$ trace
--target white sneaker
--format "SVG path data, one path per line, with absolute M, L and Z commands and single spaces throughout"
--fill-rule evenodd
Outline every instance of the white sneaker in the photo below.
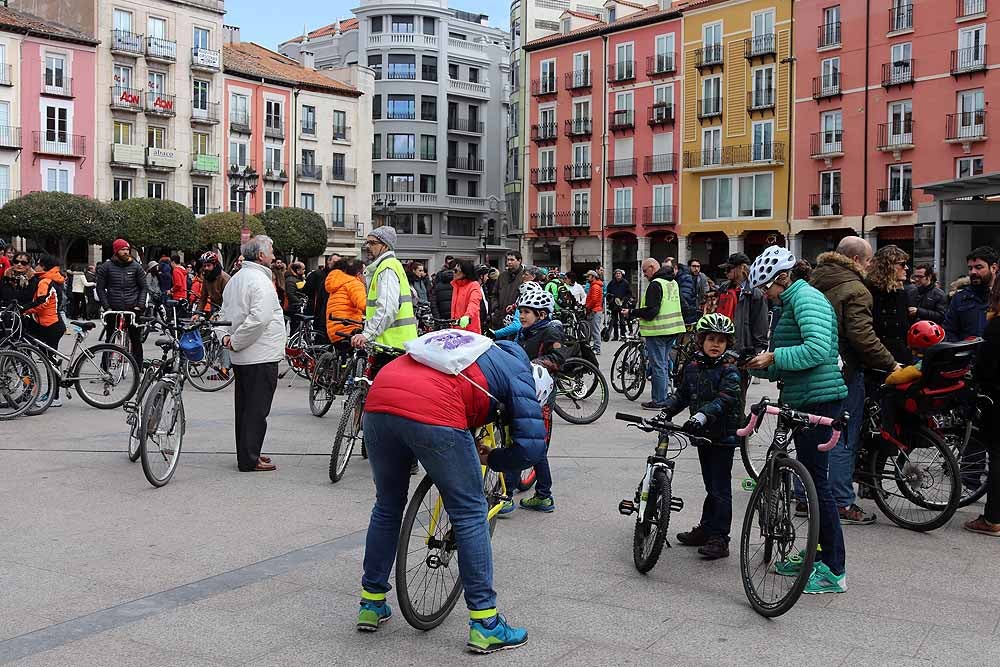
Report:
M 50 405 L 50 407 L 58 408 L 63 406 L 61 399 L 55 398 Z

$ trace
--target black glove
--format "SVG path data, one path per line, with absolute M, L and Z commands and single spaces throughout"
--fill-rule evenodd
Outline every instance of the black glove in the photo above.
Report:
M 693 434 L 699 433 L 707 422 L 707 416 L 703 413 L 700 412 L 689 418 L 682 429 Z

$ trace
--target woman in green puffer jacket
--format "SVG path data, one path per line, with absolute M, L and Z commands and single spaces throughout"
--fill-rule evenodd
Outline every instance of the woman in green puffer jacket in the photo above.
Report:
M 791 272 L 797 261 L 787 249 L 772 245 L 755 260 L 750 270 L 750 286 L 764 289 L 770 301 L 782 303 L 782 312 L 772 338 L 772 352 L 765 352 L 752 359 L 748 365 L 759 376 L 782 381 L 781 402 L 799 411 L 834 418 L 839 418 L 847 391 L 839 366 L 837 321 L 832 306 L 824 295 Z M 827 441 L 832 434 L 829 427 L 800 430 L 794 437 L 797 458 L 807 469 L 815 484 L 819 502 L 819 542 L 822 546 L 804 592 L 813 594 L 846 592 L 846 551 L 837 509 L 828 479 L 828 454 L 818 450 L 818 445 Z M 781 570 L 795 574 L 794 562 L 790 561 L 779 566 Z

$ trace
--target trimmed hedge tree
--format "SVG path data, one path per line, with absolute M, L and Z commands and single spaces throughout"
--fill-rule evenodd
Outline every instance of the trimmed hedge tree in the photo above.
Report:
M 116 230 L 115 235 L 129 241 L 133 246 L 148 250 L 155 249 L 159 251 L 172 250 L 194 250 L 200 247 L 200 231 L 193 213 L 188 207 L 173 201 L 145 198 L 136 198 L 128 200 L 118 201 L 109 204 L 115 216 Z
M 0 211 L 0 234 L 21 236 L 30 239 L 40 246 L 55 245 L 60 262 L 65 266 L 66 258 L 72 244 L 79 240 L 97 244 L 111 241 L 115 236 L 116 216 L 106 204 L 84 196 L 55 192 L 34 192 L 8 202 Z
M 326 225 L 322 217 L 313 211 L 300 208 L 289 207 L 272 209 L 263 213 L 260 217 L 264 225 L 267 235 L 273 239 L 276 251 L 290 257 L 292 254 L 301 259 L 313 258 L 323 255 L 327 245 L 327 232 Z
M 243 223 L 242 214 L 235 212 L 221 212 L 207 215 L 197 219 L 199 245 L 204 248 L 218 244 L 222 246 L 223 259 L 227 268 L 231 266 L 239 251 Z M 265 233 L 265 228 L 261 220 L 254 216 L 248 214 L 246 223 L 253 235 Z

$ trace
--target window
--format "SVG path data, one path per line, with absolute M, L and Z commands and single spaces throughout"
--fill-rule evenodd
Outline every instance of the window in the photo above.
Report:
M 544 183 L 555 182 L 555 177 L 556 165 L 555 161 L 556 157 L 555 149 L 544 149 L 539 152 L 539 163 L 538 182 Z
M 984 93 L 982 89 L 958 92 L 957 102 L 958 122 L 957 138 L 970 137 L 985 137 L 985 108 Z
M 590 191 L 576 191 L 572 193 L 572 225 L 589 226 L 590 198 Z
M 457 196 L 458 188 L 457 179 L 449 178 L 447 181 L 447 194 L 450 196 Z
M 543 193 L 538 195 L 538 227 L 550 227 L 555 225 L 555 193 Z
M 702 107 L 701 112 L 703 116 L 712 116 L 721 114 L 722 109 L 721 102 L 721 90 L 722 76 L 713 76 L 703 79 L 702 84 Z
M 889 120 L 888 145 L 892 146 L 909 145 L 913 143 L 912 128 L 912 100 L 904 100 L 895 102 L 889 104 L 888 115 Z
M 556 122 L 555 108 L 552 107 L 539 108 L 539 117 L 540 131 L 543 136 L 548 136 L 555 133 L 554 129 Z
M 209 118 L 209 104 L 210 82 L 196 79 L 192 83 L 192 115 L 197 118 Z
M 381 80 L 382 76 L 382 55 L 380 54 L 368 55 L 368 67 L 374 70 L 374 76 L 375 80 Z
M 474 67 L 469 67 L 468 74 L 468 81 L 474 83 L 479 83 L 479 69 Z
M 773 176 L 770 172 L 737 176 L 711 177 L 701 179 L 701 220 L 714 220 L 735 218 L 769 218 L 772 214 Z
M 767 121 L 757 122 L 753 123 L 752 130 L 753 141 L 752 158 L 755 161 L 768 161 L 774 159 L 773 150 L 773 121 L 769 120 Z
M 312 193 L 302 193 L 300 196 L 300 207 L 307 210 L 314 211 L 315 209 L 315 195 Z
M 391 18 L 391 32 L 396 33 L 414 33 L 414 17 L 411 15 L 393 15 Z
M 232 93 L 230 103 L 230 118 L 231 122 L 244 125 L 249 125 L 249 101 L 247 96 L 242 94 Z
M 411 80 L 416 79 L 416 59 L 415 55 L 409 54 L 390 54 L 388 57 L 388 67 L 387 78 L 397 80 Z
M 837 5 L 823 9 L 823 23 L 821 33 L 820 47 L 839 45 L 841 41 L 840 7 Z
M 165 143 L 166 129 L 162 127 L 148 126 L 147 129 L 147 146 L 151 148 L 166 148 Z
M 887 196 L 885 201 L 879 201 L 879 211 L 912 211 L 912 166 L 909 164 L 889 165 Z
M 415 159 L 414 139 L 414 135 L 410 134 L 387 134 L 387 159 Z
M 634 44 L 630 42 L 616 45 L 615 80 L 626 80 L 634 78 Z
M 957 160 L 956 178 L 966 178 L 983 174 L 984 168 L 984 160 L 982 156 L 964 157 Z
M 373 192 L 383 192 L 382 183 L 382 174 L 374 173 L 372 174 L 373 181 Z
M 346 155 L 343 153 L 333 153 L 332 156 L 331 173 L 331 177 L 336 180 L 345 180 L 346 176 Z
M 316 132 L 316 109 L 314 106 L 304 105 L 302 109 L 302 133 L 308 135 L 315 136 Z
M 128 11 L 119 9 L 113 9 L 113 24 L 115 29 L 124 32 L 132 33 L 132 13 Z
M 578 133 L 583 133 L 589 130 L 588 124 L 591 120 L 591 104 L 590 100 L 574 100 L 572 111 L 573 117 L 573 130 Z
M 959 40 L 957 58 L 955 65 L 955 70 L 960 71 L 975 70 L 984 68 L 986 61 L 985 26 L 980 25 L 959 30 Z
M 673 217 L 673 185 L 658 185 L 653 187 L 653 201 L 652 220 L 653 224 L 671 224 L 674 222 Z
M 265 161 L 264 166 L 265 170 L 274 172 L 275 174 L 279 173 L 283 169 L 282 156 L 282 148 L 279 146 L 265 146 Z
M 565 34 L 571 31 L 571 19 L 566 18 L 561 20 L 561 33 Z
M 389 192 L 401 192 L 410 193 L 414 192 L 414 178 L 413 174 L 387 174 L 387 186 Z
M 755 48 L 758 42 L 767 42 L 769 37 L 773 39 L 767 46 L 772 47 L 775 28 L 775 13 L 773 9 L 754 13 L 752 19 L 752 30 L 755 46 L 754 52 L 760 52 L 760 48 Z
M 842 113 L 840 109 L 834 111 L 826 112 L 821 115 L 821 138 L 822 144 L 821 148 L 822 154 L 837 153 L 843 152 L 842 119 Z
M 370 33 L 379 33 L 383 32 L 383 17 L 379 16 L 370 18 Z
M 591 163 L 590 154 L 590 144 L 575 144 L 573 147 L 573 161 L 575 175 L 579 177 L 589 176 Z
M 766 108 L 775 106 L 774 79 L 774 66 L 766 66 L 768 67 L 757 68 L 753 70 L 753 76 L 752 103 L 753 108 Z
M 702 60 L 703 63 L 721 63 L 723 60 L 723 24 L 720 22 L 703 25 L 703 37 Z
M 411 120 L 415 119 L 415 107 L 414 96 L 410 95 L 389 95 L 387 102 L 387 110 L 386 119 L 396 119 Z
M 408 235 L 413 233 L 413 214 L 409 213 L 396 213 L 392 218 L 392 222 L 398 234 L 406 234 Z
M 455 80 L 459 80 L 459 68 L 458 64 L 449 63 L 448 68 L 449 75 L 449 79 Z
M 702 161 L 704 166 L 717 165 L 721 163 L 722 145 L 722 128 L 718 127 L 704 128 L 702 132 Z
M 68 143 L 68 109 L 61 107 L 46 106 L 45 135 L 46 142 L 64 144 Z
M 166 76 L 163 72 L 149 71 L 147 85 L 148 90 L 151 95 L 162 94 L 166 93 Z
M 337 226 L 344 226 L 346 218 L 345 211 L 345 198 L 342 196 L 332 196 L 332 206 L 331 219 L 333 224 Z
M 208 29 L 197 27 L 193 27 L 193 47 L 196 49 L 211 49 L 211 33 Z
M 821 65 L 821 94 L 825 96 L 835 95 L 840 91 L 840 57 L 835 57 L 822 60 Z
M 116 98 L 120 97 L 120 89 L 130 89 L 132 86 L 132 67 L 115 64 L 114 66 L 113 75 L 116 91 L 115 96 Z
M 205 215 L 208 213 L 209 191 L 209 187 L 202 185 L 192 185 L 192 212 L 196 215 Z
M 229 210 L 233 212 L 241 212 L 244 210 L 246 201 L 245 200 L 246 195 L 239 192 L 238 193 L 236 185 L 232 185 L 230 188 Z
M 421 78 L 426 81 L 438 81 L 438 63 L 436 57 L 424 55 L 421 61 Z
M 478 197 L 479 193 L 478 185 L 479 186 L 478 181 L 472 180 L 467 183 L 467 196 L 474 198 Z
M 436 143 L 437 135 L 421 135 L 420 140 L 420 159 L 425 160 L 437 160 Z
M 608 21 L 610 23 L 616 22 L 616 7 L 612 5 L 607 9 Z M 538 21 L 536 19 L 536 27 L 540 27 L 537 25 Z
M 229 157 L 230 165 L 242 169 L 249 165 L 248 155 L 249 147 L 248 143 L 237 141 L 230 141 L 229 148 Z
M 437 98 L 433 96 L 421 96 L 421 119 L 424 120 L 437 121 Z
M 414 233 L 420 235 L 431 235 L 433 226 L 432 221 L 434 217 L 430 214 L 416 214 L 416 225 Z
M 674 70 L 674 47 L 675 37 L 673 33 L 664 35 L 660 35 L 655 38 L 655 64 L 654 71 L 658 73 L 663 72 L 668 72 Z
M 556 61 L 552 59 L 540 61 L 540 93 L 551 93 L 556 91 Z
M 382 153 L 382 135 L 375 134 L 372 140 L 372 159 L 381 159 Z
M 423 34 L 428 35 L 436 35 L 436 22 L 435 18 L 426 16 L 422 18 L 423 28 Z
M 147 181 L 147 198 L 164 200 L 165 183 L 160 181 Z
M 432 194 L 436 193 L 436 175 L 421 174 L 419 184 L 421 194 L 422 193 Z
M 167 35 L 167 24 L 165 19 L 154 17 L 149 17 L 147 25 L 147 37 L 151 37 L 157 39 L 166 39 Z
M 347 136 L 346 116 L 346 112 L 342 111 L 333 111 L 333 138 L 336 140 L 346 140 Z
M 818 211 L 813 211 L 814 216 L 816 214 L 823 216 L 840 215 L 841 209 L 841 173 L 838 169 L 837 171 L 820 172 L 820 195 L 818 205 Z
M 306 167 L 306 174 L 315 173 L 315 169 L 314 168 L 316 164 L 315 157 L 316 154 L 314 150 L 308 149 L 303 149 L 301 153 L 302 166 Z
M 115 178 L 113 184 L 113 201 L 122 201 L 130 199 L 132 196 L 132 179 L 128 178 Z
M 634 224 L 632 203 L 632 188 L 621 188 L 614 190 L 614 199 L 615 209 L 612 224 L 619 225 L 630 225 Z
M 449 214 L 447 234 L 451 236 L 462 236 L 471 237 L 476 235 L 477 226 L 475 217 L 457 216 Z
M 132 145 L 133 143 L 133 127 L 132 123 L 119 121 L 115 121 L 113 128 L 113 144 Z
M 46 168 L 46 175 L 45 191 L 56 192 L 70 193 L 69 178 L 70 171 L 65 168 Z
M 265 210 L 269 210 L 281 207 L 281 200 L 282 190 L 265 190 Z
M 192 135 L 192 152 L 196 155 L 211 155 L 211 137 L 209 133 L 194 132 Z
M 64 90 L 66 86 L 65 57 L 60 55 L 46 55 L 45 60 L 45 84 L 47 88 L 60 90 Z
M 281 130 L 283 126 L 282 120 L 282 102 L 275 100 L 265 100 L 265 128 Z

